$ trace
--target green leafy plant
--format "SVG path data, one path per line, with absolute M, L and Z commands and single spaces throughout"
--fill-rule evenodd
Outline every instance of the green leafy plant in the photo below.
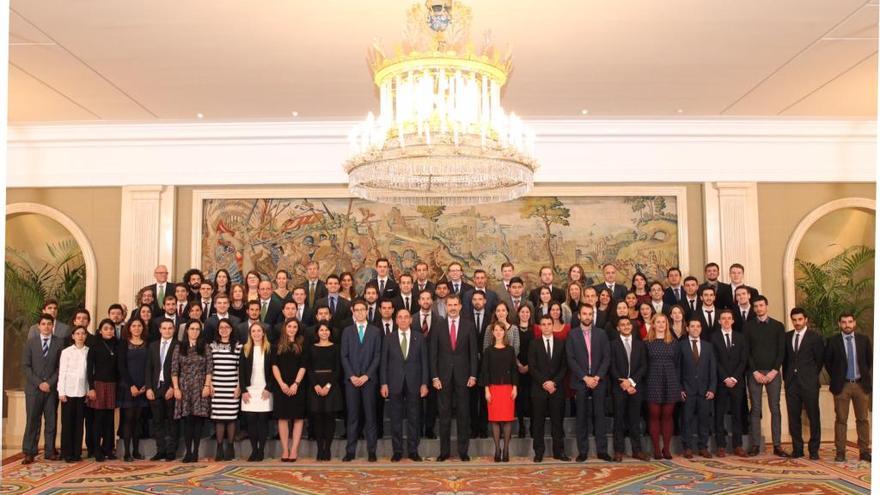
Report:
M 796 283 L 798 293 L 798 304 L 808 313 L 812 327 L 825 336 L 831 335 L 838 331 L 837 321 L 841 312 L 850 311 L 855 315 L 860 331 L 872 334 L 871 317 L 873 312 L 874 288 L 873 262 L 875 255 L 875 249 L 865 246 L 853 246 L 821 264 L 796 259 L 795 265 L 799 273 Z
M 16 351 L 22 348 L 29 329 L 37 320 L 43 303 L 47 298 L 55 298 L 59 303 L 58 319 L 66 322 L 71 318 L 74 310 L 83 305 L 85 297 L 85 265 L 81 250 L 73 238 L 46 245 L 49 256 L 48 260 L 36 260 L 27 253 L 7 246 L 5 263 L 4 334 L 5 346 L 7 350 L 4 368 L 4 388 L 21 387 L 23 379 L 20 372 L 20 353 Z

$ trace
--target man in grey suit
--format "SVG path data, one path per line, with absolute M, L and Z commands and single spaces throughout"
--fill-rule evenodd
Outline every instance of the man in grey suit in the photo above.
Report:
M 248 319 L 246 321 L 240 322 L 236 328 L 236 337 L 238 342 L 246 343 L 250 332 L 250 328 L 253 323 L 259 323 L 263 328 L 264 333 L 270 342 L 277 341 L 277 340 L 273 334 L 272 327 L 266 323 L 262 322 L 260 318 L 261 308 L 260 302 L 256 300 L 248 301 L 247 310 Z
M 26 408 L 26 426 L 22 443 L 22 450 L 24 454 L 23 464 L 34 463 L 37 452 L 42 418 L 45 423 L 44 427 L 45 459 L 51 461 L 60 460 L 55 448 L 58 397 L 57 393 L 58 367 L 62 345 L 61 339 L 52 334 L 55 320 L 51 314 L 43 313 L 38 324 L 39 334 L 26 340 L 22 360 L 22 365 L 26 380 L 25 388 Z
M 595 438 L 597 457 L 608 462 L 613 461 L 607 450 L 607 435 L 605 413 L 605 401 L 607 386 L 607 377 L 610 364 L 610 347 L 606 331 L 592 327 L 594 307 L 586 304 L 580 307 L 578 313 L 579 325 L 572 327 L 565 344 L 567 360 L 570 373 L 570 386 L 575 391 L 576 409 L 576 429 L 578 453 L 577 462 L 586 462 L 588 451 L 588 434 L 590 422 L 592 424 Z
M 389 400 L 388 407 L 390 411 L 393 454 L 390 461 L 397 462 L 401 460 L 403 453 L 403 421 L 405 415 L 407 424 L 407 445 L 408 455 L 411 460 L 418 462 L 422 460 L 418 453 L 418 448 L 421 429 L 421 399 L 427 396 L 429 379 L 428 350 L 427 342 L 420 330 L 411 328 L 412 318 L 407 308 L 400 308 L 395 319 L 397 329 L 384 338 L 380 368 L 381 397 Z
M 499 300 L 505 302 L 508 306 L 509 310 L 508 319 L 509 323 L 514 324 L 519 324 L 519 317 L 518 313 L 520 308 L 525 305 L 529 307 L 531 316 L 535 319 L 534 306 L 525 294 L 525 288 L 523 280 L 519 277 L 511 277 L 508 286 L 510 288 L 499 296 Z
M 58 338 L 62 345 L 66 342 L 70 335 L 71 331 L 68 325 L 58 320 L 58 303 L 56 299 L 50 298 L 44 302 L 41 313 L 51 315 L 54 319 L 52 331 L 52 335 Z M 30 327 L 27 338 L 29 339 L 39 334 L 39 324 L 35 324 Z

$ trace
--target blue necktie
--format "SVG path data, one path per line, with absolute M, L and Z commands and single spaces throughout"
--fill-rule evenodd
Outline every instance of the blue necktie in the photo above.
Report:
M 42 355 L 44 359 L 48 356 L 49 344 L 49 339 L 47 338 L 43 338 L 42 343 Z
M 358 325 L 358 328 L 359 340 L 362 345 L 364 338 L 364 326 L 362 325 Z
M 847 372 L 846 376 L 847 380 L 856 380 L 855 370 L 856 368 L 853 342 L 853 338 L 851 335 L 846 337 L 847 357 Z
M 336 304 L 336 297 L 331 297 L 330 300 L 330 306 L 331 314 L 335 314 Z

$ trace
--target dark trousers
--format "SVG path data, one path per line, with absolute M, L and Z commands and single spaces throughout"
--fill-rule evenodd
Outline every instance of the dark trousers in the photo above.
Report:
M 597 454 L 607 454 L 607 432 L 605 416 L 605 404 L 606 386 L 601 380 L 599 384 L 595 389 L 577 389 L 575 393 L 576 411 L 576 430 L 578 453 L 584 456 L 588 455 L 588 441 L 589 431 L 593 431 L 595 439 Z
M 742 446 L 743 426 L 743 405 L 745 397 L 745 388 L 741 380 L 735 387 L 729 388 L 722 382 L 718 384 L 715 399 L 715 427 L 716 443 L 718 448 L 726 448 L 727 442 L 727 432 L 724 424 L 725 416 L 729 411 L 731 418 L 730 422 L 732 434 L 732 448 L 735 449 Z
M 612 396 L 614 407 L 613 441 L 614 453 L 625 454 L 625 436 L 629 434 L 632 454 L 640 453 L 642 449 L 642 439 L 641 418 L 643 399 L 641 391 L 631 395 L 617 387 L 612 390 Z
M 82 451 L 84 420 L 84 411 L 85 397 L 67 397 L 67 401 L 61 404 L 61 455 L 63 459 L 81 459 Z
M 714 405 L 712 400 L 708 400 L 704 397 L 696 393 L 689 393 L 685 402 L 684 409 L 682 436 L 682 442 L 685 449 L 696 449 L 701 450 L 708 449 L 708 441 L 710 429 L 710 419 Z M 696 442 L 693 440 L 696 435 Z
M 545 419 L 549 414 L 551 430 L 553 456 L 558 457 L 564 454 L 564 441 L 563 418 L 565 403 L 564 389 L 560 385 L 554 393 L 550 394 L 542 388 L 533 388 L 530 393 L 531 397 L 531 432 L 533 440 L 533 449 L 536 455 L 543 455 L 545 451 Z
M 532 390 L 530 377 L 527 372 L 526 374 L 519 374 L 519 384 L 517 388 L 518 392 L 515 401 L 515 409 L 516 415 L 519 420 L 521 427 L 524 423 L 525 418 L 531 416 Z M 564 402 L 563 404 L 563 415 L 564 413 Z
M 460 455 L 466 455 L 468 452 L 470 436 L 470 390 L 466 385 L 465 378 L 459 383 L 455 383 L 455 378 L 442 383 L 442 388 L 438 393 L 438 399 L 440 450 L 440 455 L 450 456 L 451 438 L 451 423 L 453 406 L 455 407 L 456 417 L 458 450 Z
M 487 404 L 485 398 L 485 387 L 477 385 L 470 389 L 470 405 L 471 431 L 477 435 L 488 436 L 488 423 Z
M 807 415 L 810 426 L 810 437 L 808 445 L 809 453 L 818 453 L 821 436 L 820 414 L 819 407 L 819 390 L 802 386 L 799 379 L 795 377 L 786 384 L 785 391 L 787 406 L 789 432 L 792 439 L 793 453 L 803 453 L 804 442 L 803 438 L 801 414 L 802 410 L 806 410 Z
M 409 391 L 405 383 L 399 394 L 389 394 L 388 408 L 390 413 L 392 447 L 393 453 L 403 455 L 404 418 L 406 420 L 407 451 L 409 455 L 418 454 L 421 426 L 421 400 L 418 389 Z
M 369 380 L 360 387 L 356 387 L 348 381 L 345 385 L 346 409 L 346 441 L 346 454 L 352 456 L 356 455 L 357 440 L 362 427 L 367 444 L 368 453 L 375 453 L 377 444 L 377 420 L 376 416 L 377 408 L 375 402 L 379 396 L 375 384 L 375 380 Z M 361 414 L 363 414 L 363 422 L 361 422 Z
M 113 455 L 115 447 L 115 430 L 114 425 L 115 413 L 115 409 L 95 409 L 95 427 L 96 433 L 95 456 L 99 458 L 102 454 L 105 458 Z
M 45 455 L 50 456 L 55 455 L 55 448 L 57 413 L 58 396 L 55 390 L 50 390 L 49 394 L 38 391 L 34 393 L 26 393 L 25 400 L 27 422 L 22 443 L 22 450 L 25 455 L 36 456 L 38 448 L 38 444 L 43 422 L 45 423 L 44 432 Z
M 425 435 L 435 435 L 435 426 L 438 414 L 438 391 L 429 384 L 429 388 L 428 395 L 424 398 L 421 399 L 422 415 Z
M 94 409 L 84 404 L 84 429 L 85 443 L 89 456 L 93 455 L 95 448 L 95 442 L 94 413 Z
M 381 438 L 384 434 L 384 422 L 386 414 L 386 407 L 387 399 L 383 398 L 380 393 L 379 395 L 378 387 L 376 387 L 377 392 L 376 393 L 375 403 L 376 415 L 375 413 L 376 420 L 377 438 Z
M 172 456 L 176 455 L 178 440 L 178 425 L 174 417 L 175 399 L 164 400 L 164 395 L 166 388 L 161 388 L 156 393 L 157 400 L 149 401 L 149 404 L 152 416 L 151 422 L 153 437 L 156 443 L 157 453 L 167 456 Z

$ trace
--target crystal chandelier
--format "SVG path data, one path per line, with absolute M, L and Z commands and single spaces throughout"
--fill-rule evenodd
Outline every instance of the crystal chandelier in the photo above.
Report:
M 349 189 L 355 196 L 374 201 L 414 205 L 448 205 L 496 202 L 517 198 L 531 190 L 536 163 L 533 158 L 535 135 L 514 113 L 507 114 L 501 104 L 501 92 L 511 70 L 510 54 L 502 56 L 493 46 L 487 33 L 482 49 L 475 50 L 469 34 L 470 8 L 452 0 L 428 0 L 423 6 L 416 4 L 410 8 L 404 43 L 396 48 L 393 56 L 387 56 L 377 41 L 370 49 L 368 58 L 380 99 L 379 117 L 369 113 L 365 121 L 354 128 L 349 137 L 352 157 L 343 165 L 349 176 Z

